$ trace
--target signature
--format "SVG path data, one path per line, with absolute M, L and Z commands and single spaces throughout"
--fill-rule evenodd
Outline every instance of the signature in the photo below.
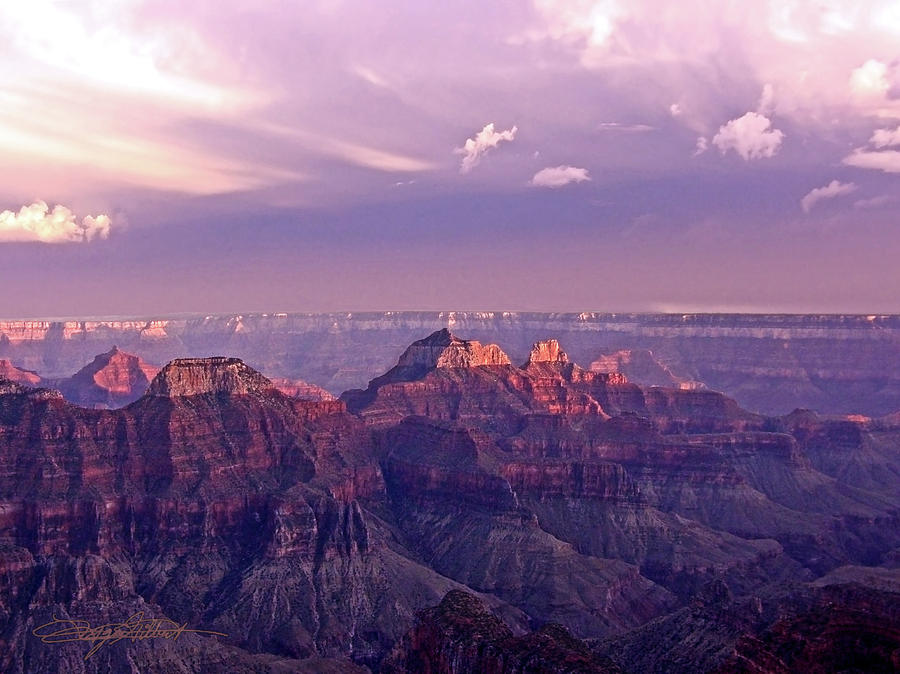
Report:
M 177 640 L 180 635 L 186 633 L 195 633 L 215 635 L 226 637 L 227 634 L 213 631 L 188 629 L 186 623 L 181 625 L 165 618 L 144 618 L 144 612 L 137 612 L 123 623 L 113 623 L 92 627 L 88 621 L 73 619 L 59 619 L 54 616 L 52 621 L 34 629 L 31 633 L 46 644 L 85 641 L 93 643 L 92 647 L 84 657 L 85 661 L 105 646 L 114 644 L 127 638 L 133 642 L 154 638 Z

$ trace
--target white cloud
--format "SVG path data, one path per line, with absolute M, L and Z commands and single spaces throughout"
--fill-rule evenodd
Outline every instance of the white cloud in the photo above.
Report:
M 900 151 L 883 149 L 891 147 L 900 146 L 900 126 L 893 130 L 888 128 L 875 130 L 869 141 L 869 148 L 863 147 L 857 148 L 842 160 L 844 164 L 860 168 L 878 170 L 889 173 L 900 173 Z
M 742 117 L 732 120 L 721 126 L 717 134 L 713 137 L 712 141 L 724 155 L 731 148 L 746 160 L 772 157 L 778 152 L 785 134 L 778 129 L 770 129 L 771 121 L 765 116 L 755 112 L 748 112 Z
M 810 190 L 800 201 L 800 205 L 803 209 L 803 213 L 809 213 L 816 204 L 824 199 L 833 199 L 856 191 L 857 187 L 855 183 L 843 183 L 838 180 L 833 180 L 827 185 Z
M 802 198 L 801 203 L 802 208 L 805 213 L 809 213 L 816 203 L 822 200 L 835 198 L 839 196 L 846 195 L 857 190 L 857 185 L 853 183 L 843 183 L 837 180 L 832 180 L 830 183 L 822 187 L 814 188 Z
M 859 209 L 872 209 L 880 207 L 896 201 L 896 198 L 889 195 L 881 195 L 873 197 L 859 200 L 854 203 L 854 208 Z
M 8 209 L 0 213 L 0 242 L 23 242 L 72 243 L 89 242 L 96 239 L 105 239 L 109 236 L 111 221 L 108 215 L 86 216 L 78 224 L 75 214 L 66 206 L 56 205 L 51 211 L 46 202 L 38 200 L 30 205 L 24 206 L 16 213 Z
M 900 151 L 891 150 L 876 152 L 857 149 L 842 160 L 843 164 L 860 168 L 879 170 L 889 173 L 900 173 Z
M 548 167 L 541 170 L 536 173 L 531 180 L 531 185 L 539 187 L 558 188 L 571 183 L 578 183 L 590 180 L 587 169 L 574 167 L 566 165 L 562 165 L 554 167 Z
M 679 117 L 682 113 L 682 109 L 680 103 L 674 103 L 669 106 L 669 112 L 672 117 Z
M 870 144 L 877 148 L 900 146 L 900 126 L 893 130 L 889 129 L 879 129 L 874 132 L 870 140 Z
M 504 141 L 513 141 L 518 128 L 514 125 L 511 129 L 499 132 L 495 131 L 493 122 L 488 124 L 472 138 L 467 139 L 464 146 L 456 149 L 454 153 L 464 155 L 461 162 L 460 173 L 467 173 L 480 162 L 481 157 Z
M 888 65 L 876 59 L 869 59 L 862 65 L 852 71 L 850 79 L 850 87 L 853 93 L 862 97 L 877 97 L 882 98 L 886 96 L 890 88 L 890 83 L 888 79 Z
M 696 157 L 706 152 L 708 148 L 708 139 L 704 136 L 699 136 L 696 141 L 695 150 L 692 156 Z

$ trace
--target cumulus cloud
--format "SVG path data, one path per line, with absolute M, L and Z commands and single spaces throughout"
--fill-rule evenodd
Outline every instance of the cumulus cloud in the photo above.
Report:
M 571 183 L 578 183 L 590 180 L 587 169 L 574 167 L 566 165 L 562 165 L 554 167 L 548 167 L 541 170 L 536 173 L 531 180 L 531 184 L 538 187 L 559 188 Z
M 516 126 L 504 131 L 495 131 L 494 123 L 489 123 L 472 138 L 467 139 L 463 147 L 455 149 L 454 153 L 464 155 L 461 162 L 460 173 L 466 173 L 476 166 L 484 155 L 504 141 L 512 141 L 515 137 L 517 130 Z
M 731 120 L 719 128 L 718 132 L 712 139 L 713 144 L 717 146 L 723 155 L 729 150 L 734 150 L 745 160 L 774 157 L 780 148 L 784 135 L 780 130 L 771 129 L 771 121 L 764 115 L 754 112 L 748 112 L 741 117 Z
M 850 88 L 853 93 L 862 97 L 885 97 L 890 89 L 890 83 L 888 79 L 888 65 L 876 59 L 869 59 L 862 65 L 852 71 L 850 79 Z
M 900 146 L 900 125 L 895 129 L 879 129 L 874 132 L 870 140 L 870 144 L 877 148 L 883 148 L 887 147 Z
M 80 243 L 100 239 L 105 239 L 109 236 L 111 221 L 107 215 L 85 216 L 79 223 L 74 213 L 65 206 L 57 205 L 51 210 L 46 202 L 38 200 L 33 203 L 22 207 L 17 213 L 8 209 L 0 213 L 0 242 Z
M 830 183 L 822 187 L 813 189 L 802 198 L 801 203 L 802 208 L 805 213 L 809 213 L 816 203 L 825 199 L 830 199 L 849 194 L 857 190 L 857 185 L 853 183 L 843 183 L 837 180 L 832 180 Z

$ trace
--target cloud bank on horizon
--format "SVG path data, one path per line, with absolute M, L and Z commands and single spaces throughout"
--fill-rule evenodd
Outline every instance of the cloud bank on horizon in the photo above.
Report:
M 135 228 L 165 226 L 184 233 L 195 223 L 215 222 L 224 241 L 230 238 L 234 212 L 292 232 L 302 213 L 324 214 L 359 234 L 361 250 L 383 230 L 354 224 L 375 211 L 424 247 L 442 239 L 424 206 L 399 213 L 400 204 L 439 203 L 455 223 L 471 217 L 476 199 L 503 202 L 483 212 L 508 213 L 507 200 L 527 203 L 516 229 L 526 238 L 557 221 L 559 212 L 582 221 L 572 229 L 584 237 L 602 220 L 604 244 L 620 243 L 647 259 L 672 249 L 670 236 L 694 250 L 699 239 L 715 254 L 735 235 L 771 227 L 782 233 L 823 223 L 888 227 L 895 211 L 900 160 L 900 4 L 895 0 L 739 0 L 732 2 L 641 0 L 517 0 L 501 3 L 392 1 L 387 5 L 356 0 L 312 0 L 302 3 L 249 3 L 242 0 L 140 0 L 75 3 L 33 0 L 0 6 L 3 59 L 0 72 L 0 208 L 11 223 L 36 196 L 83 213 L 122 213 Z M 102 239 L 101 230 L 74 219 L 44 240 L 21 224 L 9 225 L 0 241 Z M 815 192 L 833 185 L 855 185 L 853 200 Z M 873 235 L 853 241 L 860 258 Z M 128 246 L 128 235 L 110 237 L 110 245 Z M 333 251 L 354 237 L 341 236 Z M 848 249 L 834 238 L 833 250 Z

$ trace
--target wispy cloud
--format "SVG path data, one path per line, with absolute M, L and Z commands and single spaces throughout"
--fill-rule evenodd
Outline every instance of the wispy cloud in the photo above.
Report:
M 433 162 L 384 149 L 334 137 L 321 133 L 317 133 L 300 128 L 267 122 L 257 122 L 251 126 L 256 131 L 288 141 L 312 153 L 339 159 L 354 165 L 391 173 L 418 172 L 434 169 L 437 165 Z
M 552 188 L 557 188 L 562 187 L 571 183 L 578 183 L 591 180 L 587 169 L 563 165 L 553 167 L 547 167 L 537 172 L 530 181 L 533 186 Z
M 515 125 L 509 129 L 502 131 L 495 131 L 494 123 L 488 123 L 473 138 L 467 139 L 463 147 L 455 149 L 454 153 L 463 155 L 460 168 L 460 173 L 466 173 L 479 164 L 483 156 L 502 142 L 514 140 L 517 130 Z
M 708 148 L 708 139 L 704 136 L 699 136 L 696 140 L 695 145 L 695 149 L 692 156 L 696 157 L 706 152 Z
M 858 200 L 854 202 L 853 206 L 857 209 L 875 209 L 895 202 L 897 198 L 890 195 L 879 195 L 874 197 Z
M 774 111 L 775 107 L 775 97 L 773 85 L 767 82 L 763 87 L 761 95 L 757 107 L 757 111 L 760 115 L 767 116 L 771 115 Z
M 85 216 L 79 223 L 73 212 L 65 206 L 57 205 L 51 210 L 46 202 L 39 200 L 31 204 L 24 206 L 17 212 L 6 210 L 0 213 L 0 242 L 82 243 L 107 238 L 110 232 L 111 220 L 106 214 Z
M 800 203 L 802 208 L 805 213 L 809 213 L 816 203 L 822 200 L 830 199 L 849 194 L 857 190 L 858 186 L 853 183 L 843 183 L 837 180 L 833 180 L 825 186 L 813 189 L 802 198 Z
M 227 122 L 269 101 L 267 95 L 238 84 L 231 59 L 223 56 L 190 24 L 139 20 L 146 8 L 140 2 L 79 5 L 38 0 L 4 6 L 0 23 L 0 38 L 8 46 L 3 59 L 11 66 L 0 73 L 0 169 L 18 179 L 14 167 L 53 166 L 69 173 L 70 179 L 51 187 L 56 194 L 74 190 L 70 184 L 82 180 L 199 194 L 211 194 L 269 184 L 266 167 L 240 158 L 228 158 L 215 148 L 200 146 L 195 138 L 178 132 L 179 125 L 189 120 L 203 119 Z
M 656 130 L 656 127 L 644 124 L 628 124 L 616 122 L 603 122 L 598 125 L 598 130 L 603 131 L 633 133 L 642 133 Z

